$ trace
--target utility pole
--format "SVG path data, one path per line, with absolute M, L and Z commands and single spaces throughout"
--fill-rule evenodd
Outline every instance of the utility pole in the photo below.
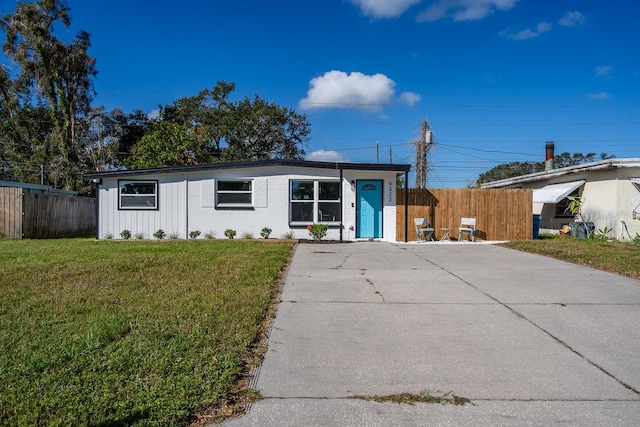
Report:
M 376 145 L 376 164 L 380 163 L 379 162 L 379 143 L 377 140 Z
M 431 149 L 432 141 L 432 132 L 430 131 L 430 127 L 427 121 L 423 119 L 422 126 L 421 138 L 417 139 L 414 143 L 416 151 L 416 173 L 415 188 L 426 188 L 428 167 L 427 160 L 427 152 Z

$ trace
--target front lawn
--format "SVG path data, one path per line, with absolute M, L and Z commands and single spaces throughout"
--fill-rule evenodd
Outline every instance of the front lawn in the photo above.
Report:
M 510 242 L 502 245 L 510 248 L 552 257 L 562 260 L 591 267 L 597 269 L 615 273 L 636 279 L 640 279 L 640 245 L 627 242 L 609 242 L 592 239 L 558 238 L 548 239 Z
M 252 240 L 248 241 L 209 240 L 187 241 L 98 241 L 86 239 L 0 241 L 0 424 L 9 426 L 100 425 L 183 425 L 195 421 L 197 414 L 219 413 L 243 398 L 237 384 L 280 282 L 280 275 L 292 254 L 293 242 Z

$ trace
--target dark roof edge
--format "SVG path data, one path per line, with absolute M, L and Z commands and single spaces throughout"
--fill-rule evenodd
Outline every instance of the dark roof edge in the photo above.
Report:
M 343 170 L 363 170 L 384 171 L 407 172 L 411 169 L 411 164 L 388 164 L 366 163 L 334 162 L 328 162 L 288 159 L 267 160 L 223 163 L 151 168 L 88 173 L 83 176 L 87 179 L 96 179 L 112 177 L 134 176 L 148 174 L 167 174 L 197 171 L 268 167 L 283 166 Z

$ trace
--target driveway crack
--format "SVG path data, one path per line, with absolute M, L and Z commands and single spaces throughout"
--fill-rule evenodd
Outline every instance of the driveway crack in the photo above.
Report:
M 461 277 L 415 252 L 411 252 L 412 254 L 438 268 L 454 277 L 498 304 L 502 306 L 518 317 L 527 322 L 542 332 L 591 365 L 620 384 L 621 385 L 634 393 L 640 395 L 640 390 L 637 389 L 621 380 L 601 366 L 576 350 L 567 343 L 530 319 L 507 304 L 499 300 Z
M 383 303 L 386 303 L 384 296 L 377 290 L 375 284 L 367 277 L 366 276 L 366 269 L 360 269 L 360 273 L 373 290 L 375 294 L 379 295 Z

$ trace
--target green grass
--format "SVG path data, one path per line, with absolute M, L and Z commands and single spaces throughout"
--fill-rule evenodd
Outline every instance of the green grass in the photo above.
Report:
M 632 243 L 599 241 L 594 239 L 552 238 L 547 238 L 539 240 L 509 242 L 502 245 L 510 248 L 543 255 L 594 268 L 615 273 L 636 279 L 640 279 L 640 245 Z
M 293 242 L 208 240 L 192 241 L 98 241 L 82 239 L 0 241 L 0 425 L 14 426 L 99 425 L 184 425 L 195 420 L 196 414 L 214 413 L 242 398 L 238 384 L 279 285 L 279 275 L 290 259 Z

